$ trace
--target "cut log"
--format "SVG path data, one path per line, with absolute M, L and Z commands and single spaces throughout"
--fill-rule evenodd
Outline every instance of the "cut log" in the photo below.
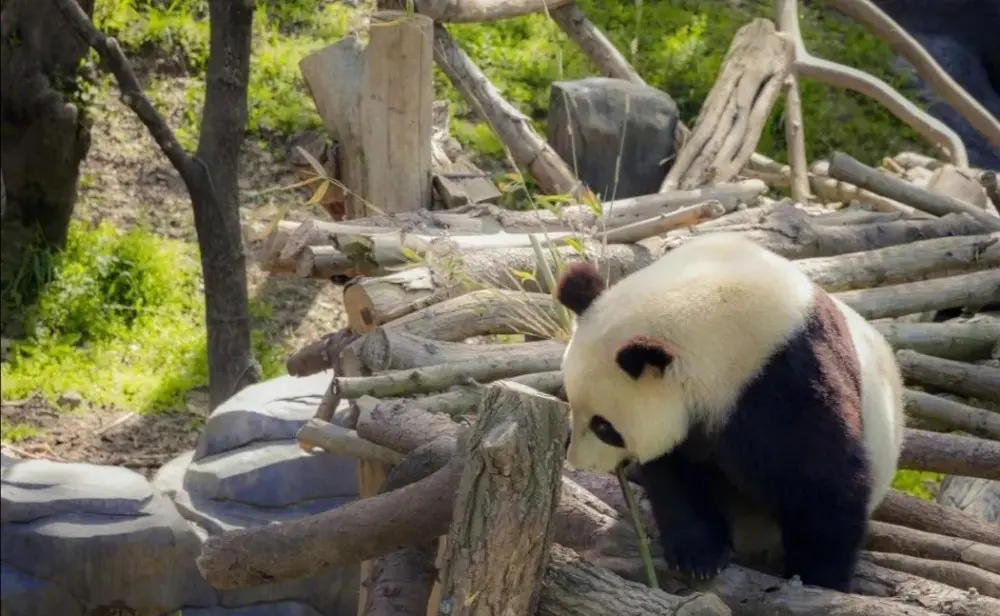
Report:
M 410 334 L 398 328 L 378 328 L 345 350 L 341 362 L 364 369 L 356 371 L 362 375 L 393 370 L 407 369 L 446 363 L 453 363 L 488 359 L 500 363 L 518 363 L 533 358 L 562 356 L 566 345 L 559 342 L 548 341 L 508 344 L 468 344 L 437 341 Z
M 971 565 L 949 561 L 927 559 L 901 554 L 878 552 L 862 552 L 862 558 L 870 563 L 935 581 L 962 590 L 972 589 L 989 597 L 1000 598 L 1000 576 Z
M 717 219 L 727 212 L 721 202 L 706 202 L 701 204 L 683 207 L 673 212 L 608 230 L 597 236 L 610 243 L 632 243 L 679 228 L 688 227 L 706 220 Z
M 936 238 L 862 252 L 826 257 L 803 259 L 797 262 L 812 280 L 830 292 L 917 281 L 938 277 L 987 269 L 1000 268 L 1000 233 L 985 235 Z
M 964 563 L 995 573 L 1000 573 L 1000 547 L 992 546 L 963 539 L 954 538 L 878 521 L 870 521 L 866 546 L 867 550 L 903 554 L 923 558 Z
M 966 405 L 923 392 L 907 389 L 905 393 L 906 411 L 908 415 L 928 420 L 933 424 L 939 424 L 948 429 L 958 429 L 975 435 L 1000 441 L 1000 414 Z
M 477 407 L 482 397 L 482 388 L 478 386 L 467 386 L 453 389 L 444 393 L 409 399 L 409 403 L 414 407 L 435 413 L 441 413 L 454 416 L 473 413 Z M 563 390 L 562 373 L 558 371 L 552 371 L 519 376 L 506 379 L 554 396 L 565 399 Z
M 945 434 L 923 430 L 907 428 L 900 460 L 900 467 L 921 470 L 989 479 L 1000 479 L 1000 442 L 976 437 L 951 434 Z
M 372 443 L 358 437 L 357 432 L 312 417 L 298 431 L 296 437 L 301 447 L 308 451 L 316 447 L 334 455 L 349 456 L 365 460 L 369 460 L 395 466 L 403 460 L 403 456 L 395 451 Z
M 458 341 L 476 336 L 496 334 L 536 334 L 544 336 L 560 330 L 561 326 L 557 320 L 553 299 L 547 294 L 497 289 L 483 289 L 416 311 L 389 323 L 387 327 L 396 328 L 409 333 L 439 340 Z
M 831 159 L 829 171 L 831 177 L 848 182 L 886 197 L 897 200 L 934 215 L 942 217 L 951 213 L 963 213 L 971 216 L 993 231 L 1000 231 L 1000 217 L 988 213 L 972 204 L 949 197 L 933 194 L 906 181 L 882 173 L 841 152 L 835 152 Z
M 671 232 L 661 241 L 654 238 L 641 242 L 656 254 L 662 254 L 705 232 L 728 232 L 737 233 L 787 258 L 794 259 L 831 256 L 866 251 L 909 243 L 917 240 L 954 236 L 980 235 L 988 232 L 983 224 L 964 214 L 951 215 L 937 219 L 904 220 L 854 225 L 832 225 L 816 219 L 791 205 L 786 204 L 778 207 L 762 220 L 741 226 L 735 225 L 725 226 L 713 225 L 714 221 Z
M 942 481 L 936 497 L 937 502 L 949 507 L 953 507 L 972 517 L 994 525 L 1000 524 L 1000 482 L 976 478 L 957 476 L 948 476 Z
M 996 214 L 985 188 L 970 170 L 959 170 L 953 165 L 947 164 L 935 169 L 925 187 L 930 193 L 951 197 L 971 204 L 992 213 Z
M 970 540 L 994 546 L 1000 546 L 1000 529 L 997 525 L 984 523 L 953 508 L 946 507 L 936 503 L 918 499 L 893 489 L 877 508 L 873 516 L 876 520 L 905 526 L 933 533 Z
M 357 339 L 358 335 L 347 329 L 343 329 L 327 335 L 318 340 L 311 343 L 289 356 L 285 363 L 289 375 L 300 377 L 309 376 L 333 368 L 344 349 Z
M 810 195 L 810 184 L 808 173 L 801 97 L 798 79 L 794 70 L 790 70 L 784 82 L 785 106 L 785 133 L 789 162 L 789 173 L 792 198 L 799 203 L 806 203 Z M 775 5 L 776 22 L 780 31 L 790 38 L 793 44 L 793 63 L 800 54 L 804 55 L 805 49 L 800 30 L 797 0 L 776 0 Z
M 1000 608 L 1000 601 L 991 597 L 981 595 L 973 590 L 955 588 L 939 582 L 905 572 L 887 568 L 863 560 L 857 565 L 853 586 L 855 591 L 866 595 L 899 597 L 907 609 L 912 609 L 917 605 L 934 612 L 948 616 L 994 616 Z
M 450 606 L 446 613 L 462 616 L 481 614 L 534 614 L 537 609 L 541 583 L 553 535 L 552 518 L 559 495 L 567 429 L 565 404 L 557 399 L 509 382 L 486 386 L 476 423 L 468 438 L 467 464 L 458 487 L 447 545 L 447 573 L 443 576 L 441 604 Z
M 896 354 L 904 378 L 964 396 L 996 402 L 1000 402 L 1000 369 L 989 366 L 970 364 L 928 356 L 909 350 L 900 350 Z M 994 299 L 1000 298 L 1000 269 L 995 272 L 996 286 Z
M 791 67 L 794 57 L 794 43 L 779 34 L 770 20 L 755 19 L 738 30 L 730 46 L 716 81 L 701 109 L 696 125 L 663 182 L 661 193 L 678 188 L 687 189 L 702 185 L 731 180 L 747 162 L 755 150 L 764 126 Z
M 918 282 L 906 283 L 878 288 L 848 291 L 835 295 L 869 320 L 902 316 L 970 305 L 983 305 L 1000 300 L 1000 267 L 984 271 Z M 901 351 L 908 354 L 913 351 Z
M 992 348 L 1000 338 L 1000 322 L 985 321 L 966 323 L 912 323 L 885 321 L 871 323 L 890 343 L 897 350 L 906 349 L 941 358 L 966 361 L 989 359 Z
M 431 201 L 431 154 L 433 87 L 432 77 L 433 57 L 433 22 L 430 18 L 401 11 L 380 11 L 371 15 L 366 44 L 355 34 L 302 59 L 299 66 L 324 125 L 341 147 L 341 181 L 350 190 L 344 199 L 349 218 L 361 218 L 371 211 L 393 213 L 429 208 Z

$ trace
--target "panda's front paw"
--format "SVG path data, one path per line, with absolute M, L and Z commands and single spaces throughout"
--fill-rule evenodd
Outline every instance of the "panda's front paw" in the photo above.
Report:
M 698 580 L 710 580 L 729 565 L 731 548 L 726 538 L 712 533 L 710 529 L 695 527 L 677 527 L 661 537 L 666 562 L 673 569 L 688 577 Z

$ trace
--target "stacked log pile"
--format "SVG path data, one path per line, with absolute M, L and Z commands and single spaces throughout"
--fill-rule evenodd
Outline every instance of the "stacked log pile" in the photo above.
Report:
M 1000 615 L 1000 526 L 957 509 L 893 491 L 876 511 L 851 595 L 804 587 L 742 564 L 733 565 L 707 584 L 678 579 L 657 559 L 659 590 L 644 586 L 636 532 L 614 477 L 577 472 L 563 465 L 567 417 L 559 369 L 568 331 L 566 315 L 550 295 L 558 270 L 574 260 L 592 260 L 613 284 L 699 234 L 735 232 L 797 262 L 809 277 L 873 322 L 894 347 L 907 381 L 906 401 L 909 420 L 901 468 L 1000 482 L 1000 313 L 991 312 L 1000 300 L 1000 224 L 995 173 L 968 168 L 960 142 L 927 127 L 949 150 L 949 163 L 906 152 L 873 169 L 840 152 L 805 169 L 804 154 L 785 167 L 753 152 L 763 124 L 783 87 L 792 105 L 793 77 L 844 69 L 805 54 L 785 12 L 780 30 L 767 20 L 754 20 L 738 33 L 695 127 L 680 129 L 686 142 L 657 194 L 599 203 L 453 42 L 441 22 L 525 14 L 545 2 L 461 2 L 414 2 L 415 11 L 434 19 L 434 59 L 502 139 L 515 162 L 532 174 L 543 193 L 573 195 L 575 205 L 514 211 L 486 203 L 334 221 L 281 222 L 262 240 L 258 261 L 271 273 L 326 279 L 342 286 L 348 323 L 288 358 L 288 371 L 301 376 L 332 369 L 334 376 L 316 415 L 298 434 L 303 449 L 357 457 L 363 498 L 339 509 L 291 522 L 210 538 L 198 565 L 216 589 L 236 588 L 299 578 L 326 568 L 363 564 L 360 614 L 714 615 L 971 616 Z M 552 16 L 606 74 L 641 82 L 641 78 L 572 3 L 548 1 Z M 643 503 L 651 550 L 656 554 L 655 528 Z M 772 190 L 790 186 L 796 199 L 775 199 Z

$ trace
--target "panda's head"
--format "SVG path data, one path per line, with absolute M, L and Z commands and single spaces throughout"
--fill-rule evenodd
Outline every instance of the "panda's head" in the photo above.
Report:
M 571 434 L 567 458 L 572 467 L 595 472 L 609 472 L 630 459 L 645 462 L 660 456 L 683 439 L 687 432 L 689 414 L 676 376 L 670 372 L 677 353 L 668 340 L 644 330 L 641 322 L 628 323 L 630 310 L 642 310 L 637 306 L 623 306 L 615 314 L 622 316 L 613 323 L 602 315 L 594 304 L 607 290 L 604 280 L 590 263 L 580 262 L 569 266 L 559 280 L 557 295 L 558 301 L 577 316 L 573 335 L 566 349 L 563 362 L 564 386 L 571 409 Z

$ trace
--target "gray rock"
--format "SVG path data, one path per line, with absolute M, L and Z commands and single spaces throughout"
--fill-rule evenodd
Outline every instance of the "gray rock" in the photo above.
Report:
M 307 501 L 331 498 L 354 498 L 358 493 L 356 478 L 356 461 L 350 458 L 308 453 L 302 450 L 295 439 L 252 443 L 234 451 L 218 454 L 195 461 L 188 467 L 184 477 L 183 486 L 190 494 L 217 501 L 236 502 L 267 508 L 289 507 Z
M 574 81 L 560 81 L 552 84 L 548 114 L 547 140 L 558 154 L 578 171 L 581 179 L 604 199 L 624 198 L 658 192 L 675 154 L 674 132 L 678 121 L 677 107 L 669 95 L 652 87 L 614 78 L 593 77 Z
M 335 508 L 357 498 L 355 462 L 323 454 L 305 454 L 293 440 L 273 443 L 260 442 L 193 463 L 194 451 L 183 454 L 162 466 L 153 481 L 158 490 L 170 495 L 181 514 L 190 521 L 196 535 L 201 538 L 235 529 L 248 528 L 289 521 Z M 221 606 L 244 606 L 296 600 L 311 605 L 323 615 L 355 614 L 360 570 L 355 566 L 325 572 L 309 578 L 221 592 Z
M 1 491 L 2 562 L 12 569 L 4 573 L 4 593 L 16 597 L 38 596 L 39 605 L 66 603 L 65 596 L 75 597 L 86 611 L 120 602 L 135 610 L 138 616 L 159 616 L 185 606 L 208 607 L 217 604 L 218 597 L 200 575 L 193 563 L 201 542 L 167 498 L 153 490 L 142 476 L 124 468 L 35 460 L 14 460 L 4 457 Z M 36 580 L 51 580 L 40 587 Z
M 306 377 L 283 376 L 258 383 L 242 390 L 213 411 L 200 436 L 195 450 L 194 461 L 255 442 L 289 439 L 294 439 L 297 431 L 314 413 L 332 378 L 332 371 L 327 371 Z
M 184 610 L 183 616 L 323 616 L 309 605 L 293 602 L 283 602 L 235 608 L 228 608 L 220 607 Z M 342 616 L 354 616 L 346 613 Z
M 41 615 L 84 616 L 83 607 L 66 590 L 53 583 L 29 575 L 4 562 L 0 562 L 0 602 L 3 616 L 37 616 Z
M 82 395 L 74 391 L 64 392 L 58 399 L 57 402 L 60 406 L 64 406 L 71 409 L 79 406 L 83 403 L 83 399 Z

